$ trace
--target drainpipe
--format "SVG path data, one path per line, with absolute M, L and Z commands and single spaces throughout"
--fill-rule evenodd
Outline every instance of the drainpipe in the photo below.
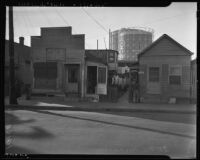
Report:
M 190 105 L 191 103 L 192 94 L 191 96 L 192 93 L 192 84 L 191 80 L 192 74 L 192 66 L 190 61 Z
M 84 90 L 85 90 L 84 87 L 86 86 L 84 85 L 85 84 L 85 53 L 84 52 L 83 63 L 82 63 L 82 67 L 81 67 L 81 98 L 83 100 L 84 97 Z M 85 52 L 85 51 L 84 51 Z

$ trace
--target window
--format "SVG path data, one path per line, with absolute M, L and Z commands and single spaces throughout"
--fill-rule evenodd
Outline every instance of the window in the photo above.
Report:
M 57 63 L 51 62 L 44 63 L 42 62 L 36 62 L 38 63 L 34 63 L 34 77 L 37 78 L 41 78 L 52 79 L 56 79 L 57 77 Z
M 76 67 L 71 67 L 71 65 L 68 69 L 68 82 L 73 83 L 77 83 L 78 81 L 78 68 Z
M 30 60 L 25 60 L 25 64 L 30 64 L 31 63 Z
M 170 66 L 169 77 L 169 84 L 173 84 L 177 85 L 181 84 L 181 66 L 177 65 L 172 65 L 174 66 Z
M 150 67 L 149 70 L 149 82 L 159 82 L 159 67 Z
M 111 63 L 115 61 L 114 57 L 115 59 L 115 56 L 113 52 L 110 52 L 109 55 L 109 62 L 111 62 Z
M 98 70 L 98 83 L 106 83 L 106 68 L 102 67 L 99 67 Z

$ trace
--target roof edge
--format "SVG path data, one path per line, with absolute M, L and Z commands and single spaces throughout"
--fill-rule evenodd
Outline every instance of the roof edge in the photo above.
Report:
M 154 46 L 164 38 L 167 38 L 172 41 L 187 52 L 190 56 L 194 54 L 194 53 L 189 50 L 175 40 L 168 35 L 166 34 L 164 34 L 161 36 L 155 41 L 150 45 L 142 50 L 138 55 L 138 58 L 142 56 L 144 54 L 150 49 Z

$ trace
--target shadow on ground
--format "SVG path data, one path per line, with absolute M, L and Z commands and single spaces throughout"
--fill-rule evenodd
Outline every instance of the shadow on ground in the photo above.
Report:
M 27 138 L 34 139 L 39 139 L 50 138 L 54 137 L 54 135 L 48 132 L 42 128 L 37 126 L 30 126 L 30 132 L 25 132 L 21 131 L 21 132 L 13 130 L 12 131 L 10 134 L 12 134 L 13 137 Z M 20 125 L 18 124 L 23 125 L 25 123 L 30 123 L 35 121 L 34 119 L 22 120 L 17 116 L 11 113 L 5 113 L 5 124 L 8 125 Z
M 26 138 L 35 139 L 42 139 L 53 138 L 54 136 L 54 135 L 48 132 L 40 127 L 36 126 L 32 126 L 31 129 L 32 131 L 30 133 L 24 132 L 25 133 L 21 132 L 17 132 L 13 131 L 13 133 L 12 133 L 14 137 Z
M 6 113 L 5 111 L 5 124 L 7 125 L 11 124 L 16 125 L 26 123 L 30 123 L 35 121 L 35 119 L 22 120 L 18 117 L 15 115 L 11 113 Z

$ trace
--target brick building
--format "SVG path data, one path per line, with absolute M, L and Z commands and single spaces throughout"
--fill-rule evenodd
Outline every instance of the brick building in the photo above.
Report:
M 176 98 L 177 102 L 182 102 L 185 100 L 189 100 L 190 96 L 190 74 L 191 56 L 193 53 L 188 50 L 166 34 L 164 34 L 148 47 L 142 51 L 139 55 L 139 68 L 140 72 L 139 73 L 140 93 L 141 99 L 145 102 L 169 102 L 170 98 Z
M 22 92 L 24 88 L 25 83 L 26 84 L 32 84 L 32 72 L 33 74 L 31 67 L 31 59 L 30 52 L 31 50 L 29 46 L 24 45 L 24 38 L 22 37 L 19 38 L 19 43 L 14 42 L 14 55 L 15 69 L 15 73 L 16 79 L 20 80 L 24 85 L 22 85 Z M 9 40 L 5 40 L 5 77 L 5 95 L 8 95 L 9 91 L 9 65 L 10 61 L 9 50 Z

